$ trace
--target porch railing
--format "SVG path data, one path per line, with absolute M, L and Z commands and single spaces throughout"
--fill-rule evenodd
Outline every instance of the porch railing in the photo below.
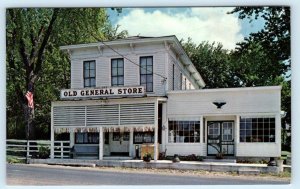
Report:
M 43 146 L 44 147 L 48 148 L 50 153 L 51 144 L 51 140 L 23 140 L 9 139 L 7 140 L 6 141 L 6 152 L 9 156 L 10 155 L 18 156 L 19 159 L 33 158 L 38 155 L 39 151 L 39 148 Z M 61 158 L 61 159 L 70 157 L 70 149 L 71 149 L 70 145 L 70 141 L 55 141 L 54 144 L 54 158 Z

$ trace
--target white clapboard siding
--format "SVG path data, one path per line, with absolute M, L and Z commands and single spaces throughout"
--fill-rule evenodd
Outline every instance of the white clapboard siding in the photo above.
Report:
M 118 125 L 119 113 L 119 105 L 94 105 L 92 106 L 87 106 L 87 113 L 86 118 L 87 116 L 86 126 L 90 126 L 109 125 Z
M 243 157 L 277 157 L 281 156 L 280 143 L 281 142 L 276 142 L 278 143 L 238 143 L 236 147 L 236 156 Z
M 168 115 L 203 115 L 214 114 L 216 115 L 229 114 L 260 113 L 272 113 L 276 114 L 280 112 L 280 87 L 255 87 L 253 88 L 246 88 L 224 89 L 215 89 L 193 90 L 188 91 L 184 92 L 177 91 L 168 93 Z M 218 102 L 227 102 L 220 110 L 212 103 L 217 101 Z
M 161 53 L 156 53 L 153 58 L 154 59 L 153 63 L 153 68 L 155 73 L 161 75 L 159 76 L 154 74 L 153 77 L 154 78 L 153 83 L 154 90 L 155 94 L 161 96 L 165 95 L 165 84 L 166 84 L 163 77 L 160 77 L 163 76 L 166 77 L 165 74 L 165 62 L 166 52 L 159 52 Z
M 104 87 L 111 86 L 111 59 L 116 58 L 122 58 L 121 56 L 110 50 L 105 48 L 101 50 L 97 50 L 96 48 L 90 48 L 86 49 L 82 48 L 73 51 L 71 55 L 71 88 L 83 88 L 83 62 L 89 60 L 96 60 L 96 87 Z M 139 65 L 140 57 L 145 56 L 153 56 L 153 71 L 161 76 L 165 77 L 165 68 L 167 52 L 162 42 L 161 44 L 143 45 L 136 45 L 133 49 L 128 45 L 113 48 L 126 57 L 124 60 L 124 86 L 135 86 L 140 85 L 140 72 Z M 162 77 L 154 74 L 153 77 L 153 92 L 151 92 L 151 95 L 160 96 L 165 96 L 165 83 Z M 134 63 L 130 62 L 133 61 Z
M 173 143 L 171 144 L 169 143 L 165 145 L 167 150 L 166 152 L 167 156 L 173 156 L 174 154 L 183 155 L 187 156 L 188 155 L 194 154 L 198 156 L 203 156 L 207 154 L 203 154 L 203 148 L 207 147 L 203 144 L 197 143 Z
M 100 56 L 102 57 L 97 58 L 96 61 L 96 87 L 112 86 L 111 85 L 111 66 L 111 58 Z
M 155 122 L 155 104 L 153 103 L 142 103 L 138 104 L 121 104 L 120 107 L 120 123 L 121 125 L 140 124 L 154 124 Z
M 138 56 L 134 54 L 129 54 L 131 55 L 125 56 L 130 60 L 124 59 L 124 85 L 127 86 L 136 86 L 140 85 L 140 68 L 138 65 L 134 64 L 128 60 L 132 61 L 139 64 L 139 56 Z
M 85 106 L 59 106 L 57 107 L 53 107 L 53 121 L 54 127 L 65 127 L 74 126 L 81 127 L 85 126 Z
M 71 88 L 83 88 L 83 61 L 77 60 L 71 60 Z

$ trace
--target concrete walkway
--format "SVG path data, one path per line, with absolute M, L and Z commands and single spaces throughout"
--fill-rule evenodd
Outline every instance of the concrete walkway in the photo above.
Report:
M 248 174 L 271 173 L 279 173 L 279 167 L 272 166 L 268 166 L 265 164 L 245 164 L 239 163 L 217 162 L 190 161 L 181 161 L 177 163 L 173 163 L 172 161 L 168 160 L 160 160 L 156 161 L 152 160 L 151 162 L 147 163 L 140 160 L 94 160 L 72 159 L 30 159 L 29 162 L 31 164 L 44 164 L 57 165 L 76 166 L 80 166 L 97 167 L 95 166 L 104 167 L 118 167 L 141 168 L 175 169 L 188 170 L 199 170 L 221 172 L 235 172 L 239 174 Z

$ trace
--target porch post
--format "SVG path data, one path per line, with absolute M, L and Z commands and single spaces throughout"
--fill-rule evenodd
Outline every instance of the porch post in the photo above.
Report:
M 154 140 L 154 161 L 157 161 L 158 149 L 158 101 L 156 101 L 155 104 L 155 125 Z
M 50 133 L 51 131 L 51 136 L 50 141 L 51 139 L 50 152 L 50 158 L 53 159 L 54 159 L 54 133 L 53 118 L 53 106 L 51 103 L 51 129 Z
M 154 161 L 157 161 L 158 149 L 158 127 L 156 124 L 155 126 L 154 141 Z
M 200 118 L 200 133 L 199 131 L 200 137 L 200 143 L 204 143 L 203 140 L 203 135 L 204 133 L 203 132 L 204 128 L 203 130 L 204 125 L 203 120 L 203 115 L 201 115 Z M 201 147 L 204 148 L 204 146 Z M 202 153 L 201 155 L 203 155 Z
M 133 157 L 133 128 L 130 128 L 129 143 L 129 156 Z
M 240 116 L 238 115 L 236 115 L 236 119 L 235 132 L 235 139 L 236 143 L 239 143 L 240 141 L 240 136 L 239 138 L 240 133 L 239 135 L 240 120 Z
M 75 138 L 74 133 L 72 130 L 70 133 L 70 147 L 73 147 L 75 142 Z
M 99 160 L 103 160 L 103 145 L 104 147 L 103 142 L 103 129 L 101 126 L 99 129 Z
M 235 142 L 233 143 L 235 144 L 234 147 L 234 153 L 236 157 L 238 155 L 238 151 L 237 146 L 239 145 L 237 145 L 240 141 L 240 136 L 239 138 L 240 134 L 239 132 L 240 124 L 240 115 L 236 115 L 236 122 L 234 132 L 235 133 L 234 136 L 235 136 L 234 139 Z

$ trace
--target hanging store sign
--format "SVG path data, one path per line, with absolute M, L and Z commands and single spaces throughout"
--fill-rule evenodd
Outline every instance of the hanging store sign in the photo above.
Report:
M 105 97 L 124 96 L 143 96 L 145 95 L 145 91 L 143 86 L 139 86 L 137 87 L 113 87 L 99 88 L 79 89 L 67 89 L 61 90 L 60 94 L 60 98 L 62 99 L 66 99 L 85 98 L 98 97 L 102 98 Z

